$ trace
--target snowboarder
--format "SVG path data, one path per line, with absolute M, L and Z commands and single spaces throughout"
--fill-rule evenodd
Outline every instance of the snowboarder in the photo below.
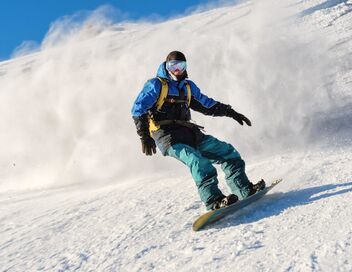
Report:
M 213 100 L 202 93 L 195 83 L 188 79 L 186 58 L 183 53 L 176 51 L 169 53 L 165 61 L 159 67 L 156 77 L 147 81 L 135 101 L 132 110 L 132 115 L 142 143 L 142 152 L 147 156 L 155 154 L 157 145 L 163 155 L 174 157 L 189 167 L 202 201 L 208 210 L 212 210 L 227 206 L 247 197 L 264 188 L 266 184 L 263 180 L 253 185 L 248 179 L 245 172 L 245 163 L 238 152 L 233 146 L 214 137 L 203 133 L 200 126 L 191 122 L 191 114 L 190 109 L 212 116 L 224 116 L 232 118 L 242 125 L 244 123 L 251 127 L 251 121 L 242 114 L 235 111 L 232 107 Z M 226 176 L 226 181 L 232 193 L 228 196 L 224 195 L 218 187 L 217 171 L 213 163 L 221 164 L 223 170 Z

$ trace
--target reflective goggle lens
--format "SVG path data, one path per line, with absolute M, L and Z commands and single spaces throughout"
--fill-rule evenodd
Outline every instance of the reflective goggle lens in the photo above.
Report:
M 186 61 L 182 61 L 172 60 L 166 63 L 166 67 L 168 71 L 173 72 L 180 71 L 182 72 L 186 70 L 187 66 L 187 65 Z

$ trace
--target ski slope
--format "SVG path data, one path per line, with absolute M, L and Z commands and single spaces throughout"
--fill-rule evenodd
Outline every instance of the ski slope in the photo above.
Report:
M 0 64 L 0 271 L 297 271 L 352 271 L 352 193 L 352 54 L 352 1 L 332 0 L 280 1 L 266 0 L 243 2 L 232 6 L 218 7 L 162 22 L 128 22 L 111 24 L 98 9 L 80 25 L 68 18 L 55 22 L 40 47 L 34 52 L 27 52 L 25 47 L 16 53 L 17 57 Z M 284 178 L 283 182 L 259 202 L 203 231 L 193 232 L 191 228 L 193 222 L 205 209 L 200 201 L 193 181 L 187 169 L 177 161 L 157 155 L 151 158 L 143 156 L 130 114 L 131 105 L 146 80 L 152 77 L 168 52 L 175 49 L 183 51 L 188 59 L 190 76 L 205 93 L 247 115 L 253 122 L 253 127 L 241 127 L 231 120 L 194 114 L 192 118 L 205 127 L 207 132 L 236 146 L 247 163 L 247 173 L 251 180 Z M 220 188 L 228 194 L 223 175 L 218 167 Z

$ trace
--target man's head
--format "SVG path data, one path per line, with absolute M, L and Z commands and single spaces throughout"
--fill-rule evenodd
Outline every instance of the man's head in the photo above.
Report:
M 180 80 L 184 79 L 187 75 L 186 71 L 187 67 L 186 59 L 183 53 L 179 51 L 173 51 L 168 54 L 168 55 L 166 59 L 166 69 L 175 80 Z

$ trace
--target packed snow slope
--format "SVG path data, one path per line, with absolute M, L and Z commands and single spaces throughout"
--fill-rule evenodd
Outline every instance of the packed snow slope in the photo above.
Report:
M 213 7 L 190 15 L 161 22 L 132 22 L 112 23 L 104 16 L 107 6 L 99 9 L 83 20 L 77 21 L 78 16 L 66 17 L 54 23 L 41 45 L 32 52 L 25 45 L 14 53 L 15 58 L 0 64 L 0 271 L 319 271 L 352 271 L 352 193 L 352 50 L 352 0 L 328 0 L 284 1 L 262 0 L 244 2 L 224 7 Z M 247 163 L 248 176 L 254 181 L 263 177 L 268 181 L 281 177 L 285 180 L 261 201 L 203 231 L 195 233 L 191 230 L 192 222 L 205 211 L 188 170 L 178 162 L 158 154 L 152 158 L 143 156 L 130 114 L 131 105 L 146 80 L 154 76 L 157 68 L 170 50 L 182 50 L 187 56 L 190 76 L 206 94 L 222 102 L 230 104 L 253 121 L 253 127 L 241 127 L 231 119 L 206 117 L 195 113 L 193 119 L 206 127 L 207 132 L 236 146 Z M 220 187 L 228 194 L 223 175 L 219 169 Z

